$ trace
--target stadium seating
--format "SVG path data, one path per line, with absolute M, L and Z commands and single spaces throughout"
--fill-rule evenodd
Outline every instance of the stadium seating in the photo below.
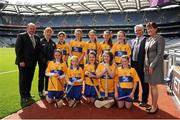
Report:
M 179 7 L 177 8 L 166 9 L 147 11 L 128 12 L 118 13 L 104 13 L 92 14 L 70 15 L 43 15 L 39 16 L 35 15 L 19 15 L 5 14 L 1 14 L 0 19 L 0 36 L 4 38 L 0 40 L 0 47 L 5 46 L 12 45 L 15 43 L 13 38 L 16 38 L 17 34 L 21 32 L 25 31 L 27 23 L 32 22 L 38 25 L 37 34 L 41 37 L 43 37 L 43 31 L 45 27 L 50 26 L 53 28 L 54 32 L 53 38 L 56 42 L 57 40 L 57 34 L 59 31 L 63 31 L 67 33 L 68 40 L 67 41 L 74 38 L 74 29 L 79 28 L 83 28 L 84 38 L 86 41 L 88 36 L 88 31 L 92 29 L 96 30 L 99 38 L 102 39 L 102 34 L 104 30 L 111 30 L 114 35 L 118 32 L 116 31 L 122 30 L 126 32 L 127 36 L 128 39 L 132 39 L 135 35 L 134 34 L 134 25 L 139 24 L 141 24 L 140 23 L 145 25 L 148 21 L 153 21 L 157 23 L 159 27 L 159 34 L 163 35 L 167 40 L 168 45 L 169 43 L 174 43 L 172 42 L 168 42 L 175 38 L 179 39 L 180 37 L 180 19 L 179 12 L 180 8 Z M 113 39 L 115 39 L 115 36 L 113 36 Z

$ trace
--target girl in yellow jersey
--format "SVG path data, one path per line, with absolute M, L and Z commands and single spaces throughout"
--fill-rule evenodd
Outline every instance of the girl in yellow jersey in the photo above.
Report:
M 80 67 L 84 68 L 84 60 L 85 50 L 84 52 L 85 47 L 85 43 L 86 42 L 82 41 L 82 35 L 83 33 L 81 29 L 75 29 L 75 38 L 76 36 L 75 40 L 70 41 L 70 52 L 69 50 L 70 56 L 77 56 L 78 58 L 78 63 Z
M 96 53 L 93 51 L 91 51 L 88 55 L 88 64 L 86 64 L 84 69 L 85 75 L 85 86 L 84 95 L 87 97 L 88 101 L 93 103 L 95 99 L 96 97 L 97 99 L 97 94 L 94 86 L 96 86 L 97 89 L 98 87 L 98 78 L 97 80 L 95 72 L 98 64 L 96 61 Z
M 67 63 L 68 58 L 69 54 L 69 49 L 68 44 L 65 43 L 66 35 L 66 33 L 64 32 L 59 32 L 57 36 L 58 38 L 58 42 L 56 46 L 56 48 L 62 50 L 63 57 L 62 55 L 63 62 Z
M 99 88 L 101 96 L 108 99 L 113 99 L 114 95 L 114 89 L 115 79 L 114 81 L 115 69 L 116 67 L 114 63 L 113 65 L 113 54 L 111 52 L 107 51 L 106 50 L 103 54 L 103 62 L 99 64 L 97 68 L 96 73 L 97 78 L 99 78 L 100 79 Z M 112 103 L 113 104 L 108 104 L 106 107 L 106 105 L 103 107 L 109 108 L 114 104 Z
M 89 35 L 89 39 L 91 39 L 86 43 L 85 48 L 85 52 L 87 57 L 88 55 L 91 51 L 94 51 L 95 52 L 97 57 L 99 56 L 100 49 L 100 45 L 98 41 L 97 40 L 96 31 L 94 30 L 90 30 L 88 34 Z
M 64 85 L 66 81 L 65 80 L 65 73 L 67 72 L 67 68 L 66 63 L 63 63 L 62 58 L 62 50 L 61 52 L 58 48 L 56 51 L 55 49 L 54 56 L 55 60 L 54 61 L 50 61 L 48 64 L 48 66 L 46 70 L 46 76 L 49 76 L 48 89 L 48 93 L 46 97 L 47 102 L 50 103 L 56 102 L 60 100 L 63 96 Z
M 115 62 L 117 66 L 121 64 L 121 56 L 124 55 L 128 55 L 129 58 L 131 54 L 131 49 L 130 45 L 125 42 L 125 37 L 126 39 L 125 32 L 124 31 L 120 31 L 118 32 L 117 33 L 117 43 L 114 44 L 111 51 L 112 51 L 112 52 L 114 56 L 114 62 Z
M 116 69 L 116 74 L 115 81 L 116 79 L 115 88 L 115 98 L 123 98 L 119 100 L 117 100 L 117 104 L 119 108 L 123 108 L 124 106 L 128 109 L 132 108 L 132 100 L 134 96 L 135 88 L 136 90 L 137 83 L 139 80 L 139 79 L 138 75 L 135 69 L 129 66 L 129 57 L 126 55 L 124 55 L 120 58 L 122 58 L 122 67 L 118 67 L 117 71 Z
M 110 51 L 113 45 L 111 37 L 111 32 L 109 31 L 104 31 L 103 35 L 104 41 L 100 43 L 100 50 L 99 59 L 100 63 L 102 60 L 102 56 L 105 50 L 106 51 Z
M 71 90 L 67 93 L 68 98 L 70 99 L 68 103 L 69 103 L 69 107 L 76 107 L 77 103 L 79 103 L 80 100 L 82 96 L 82 85 L 84 78 L 84 72 L 80 66 L 79 68 L 78 61 L 78 57 L 76 56 L 72 56 L 70 60 L 70 66 L 67 71 L 67 81 L 68 87 L 67 85 L 67 90 Z

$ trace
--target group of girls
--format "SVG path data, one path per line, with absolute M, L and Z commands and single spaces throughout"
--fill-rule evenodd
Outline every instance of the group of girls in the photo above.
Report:
M 60 108 L 64 104 L 62 101 L 63 98 L 67 98 L 68 103 L 69 107 L 76 107 L 81 101 L 83 94 L 87 101 L 94 103 L 95 100 L 99 98 L 106 100 L 117 98 L 117 106 L 120 108 L 125 107 L 129 109 L 132 107 L 132 101 L 137 82 L 140 80 L 134 68 L 129 65 L 130 61 L 131 49 L 130 45 L 126 43 L 125 38 L 125 32 L 121 31 L 117 32 L 117 42 L 113 44 L 112 41 L 112 36 L 110 31 L 104 31 L 103 35 L 104 41 L 99 44 L 96 33 L 94 30 L 89 31 L 89 40 L 90 41 L 86 42 L 82 40 L 83 33 L 81 29 L 76 29 L 74 34 L 76 39 L 70 41 L 69 43 L 65 43 L 66 35 L 64 32 L 58 32 L 58 39 L 57 48 L 54 52 L 54 61 L 49 62 L 48 66 L 46 70 L 46 75 L 49 76 L 48 93 L 45 99 L 50 103 L 56 103 Z M 108 108 L 112 107 L 113 103 L 104 105 L 104 107 Z M 70 63 L 68 63 L 68 59 L 70 59 Z

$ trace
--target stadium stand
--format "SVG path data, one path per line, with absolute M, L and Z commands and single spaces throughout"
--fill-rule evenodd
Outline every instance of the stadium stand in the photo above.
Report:
M 14 41 L 11 41 L 12 45 L 11 45 L 9 41 L 13 40 L 15 40 L 11 38 L 16 38 L 17 34 L 21 32 L 25 31 L 25 25 L 30 22 L 32 22 L 36 23 L 38 27 L 37 33 L 41 38 L 43 29 L 47 26 L 51 26 L 55 30 L 53 38 L 56 40 L 56 36 L 59 31 L 65 31 L 67 34 L 68 39 L 73 39 L 74 33 L 74 29 L 77 28 L 82 28 L 84 33 L 84 39 L 87 39 L 89 30 L 94 29 L 96 30 L 98 35 L 100 39 L 102 38 L 102 34 L 104 30 L 111 30 L 114 35 L 118 32 L 116 31 L 122 30 L 126 32 L 127 34 L 127 38 L 130 39 L 135 36 L 134 35 L 134 30 L 133 28 L 135 24 L 141 24 L 139 23 L 145 24 L 149 21 L 154 21 L 158 23 L 159 28 L 160 32 L 159 33 L 165 37 L 167 41 L 167 44 L 174 43 L 169 41 L 180 38 L 180 24 L 179 26 L 180 20 L 180 14 L 179 16 L 180 7 L 175 8 L 167 9 L 166 9 L 146 11 L 128 12 L 114 13 L 102 13 L 92 14 L 70 15 L 17 15 L 15 16 L 11 14 L 1 14 L 0 21 L 0 36 L 4 38 L 5 39 L 1 39 L 1 43 L 6 43 L 8 44 L 1 44 L 1 46 L 3 46 L 13 45 Z

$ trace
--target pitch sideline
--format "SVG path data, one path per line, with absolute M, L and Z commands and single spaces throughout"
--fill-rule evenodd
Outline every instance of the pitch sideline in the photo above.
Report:
M 10 70 L 12 71 L 0 72 L 0 75 L 5 74 L 16 72 L 19 70 Z

